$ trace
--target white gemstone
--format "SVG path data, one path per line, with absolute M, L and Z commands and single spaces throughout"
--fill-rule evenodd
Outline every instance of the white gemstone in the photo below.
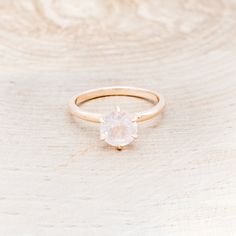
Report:
M 137 135 L 137 123 L 134 121 L 132 121 L 132 117 L 126 113 L 124 112 L 117 111 L 111 113 L 104 117 L 103 118 L 104 122 L 102 122 L 100 129 L 100 134 L 102 139 L 107 143 L 113 146 L 118 147 L 122 147 L 127 145 L 131 143 Z

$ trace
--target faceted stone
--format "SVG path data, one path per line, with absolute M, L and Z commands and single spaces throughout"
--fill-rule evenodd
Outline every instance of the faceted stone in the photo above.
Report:
M 127 145 L 131 143 L 137 135 L 137 123 L 134 121 L 132 121 L 132 117 L 128 114 L 124 112 L 118 111 L 109 114 L 102 118 L 104 122 L 101 123 L 100 132 L 101 139 L 105 139 L 103 140 L 110 145 L 117 147 L 122 147 Z

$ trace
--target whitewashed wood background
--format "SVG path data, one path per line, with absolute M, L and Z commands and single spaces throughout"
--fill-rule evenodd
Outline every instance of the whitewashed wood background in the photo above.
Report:
M 236 0 L 230 0 L 102 0 L 0 0 L 0 236 L 90 236 L 94 235 L 111 236 L 236 236 L 236 26 Z M 117 152 L 98 141 L 98 126 L 72 120 L 67 111 L 67 101 L 73 94 L 92 88 L 113 85 L 134 85 L 158 90 L 165 95 L 167 103 L 166 110 L 159 120 L 140 129 L 140 137 L 136 143 L 122 152 Z M 115 98 L 111 101 L 101 101 L 88 105 L 88 109 L 105 110 L 120 101 L 123 109 L 141 109 L 147 104 Z

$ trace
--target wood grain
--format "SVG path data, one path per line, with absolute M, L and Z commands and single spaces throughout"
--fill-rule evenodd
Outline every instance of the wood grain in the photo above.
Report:
M 44 236 L 113 235 L 210 236 L 236 236 L 236 98 L 236 0 L 175 0 L 132 0 L 82 0 L 14 0 L 8 1 L 0 0 L 0 236 Z M 67 111 L 67 100 L 76 93 L 87 89 L 112 85 L 134 85 L 156 90 L 164 94 L 167 102 L 165 113 L 154 123 L 149 123 L 140 127 L 140 137 L 136 143 L 122 152 L 117 152 L 98 141 L 98 126 L 72 120 Z M 138 101 L 115 100 L 102 100 L 92 104 L 88 104 L 88 108 L 106 111 L 115 102 L 120 102 L 123 109 L 140 109 L 147 105 Z

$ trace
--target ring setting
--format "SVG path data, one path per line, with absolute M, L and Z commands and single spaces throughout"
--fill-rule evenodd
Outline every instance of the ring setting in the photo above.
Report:
M 128 145 L 134 141 L 137 137 L 137 124 L 136 119 L 129 114 L 125 112 L 121 111 L 119 107 L 117 107 L 116 110 L 105 116 L 101 119 L 100 132 L 100 139 L 105 141 L 108 144 L 115 147 L 119 150 L 121 150 L 124 146 Z
M 121 86 L 117 86 L 115 87 L 110 87 L 100 88 L 92 90 L 87 91 L 76 96 L 72 98 L 69 102 L 69 107 L 71 114 L 84 120 L 97 123 L 100 123 L 100 139 L 104 141 L 108 144 L 114 147 L 118 150 L 122 150 L 126 146 L 132 143 L 137 138 L 138 126 L 138 122 L 142 122 L 153 118 L 159 114 L 163 109 L 165 104 L 164 101 L 164 97 L 159 93 L 149 90 L 140 88 Z M 152 108 L 144 111 L 133 113 L 128 113 L 121 110 L 118 105 L 115 110 L 106 115 L 90 112 L 82 109 L 80 105 L 93 99 L 104 97 L 108 97 L 110 96 L 125 96 L 141 98 L 150 102 L 153 104 Z

